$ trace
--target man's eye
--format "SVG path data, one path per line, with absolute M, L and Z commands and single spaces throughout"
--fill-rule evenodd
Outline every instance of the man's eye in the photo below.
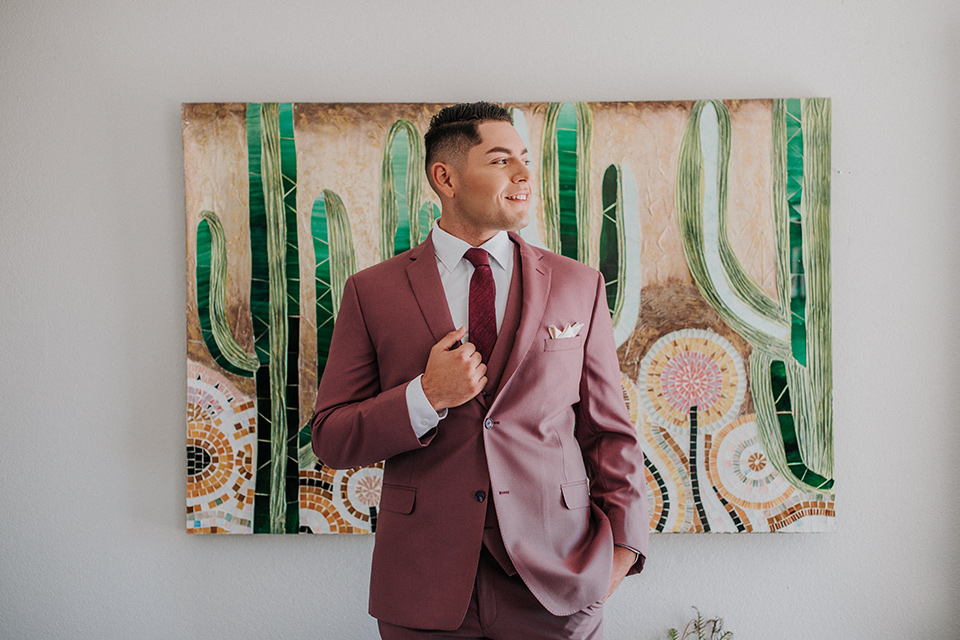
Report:
M 496 164 L 506 164 L 507 162 L 507 160 L 505 158 L 495 159 L 494 162 Z
M 523 160 L 523 162 L 524 165 L 529 167 L 531 165 L 531 161 L 528 159 Z

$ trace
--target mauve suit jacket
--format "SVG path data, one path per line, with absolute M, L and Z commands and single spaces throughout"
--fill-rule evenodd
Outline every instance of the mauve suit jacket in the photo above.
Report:
M 487 500 L 493 499 L 502 541 L 512 563 L 532 593 L 554 615 L 568 615 L 602 599 L 609 587 L 614 542 L 646 554 L 649 523 L 643 457 L 625 407 L 603 280 L 598 272 L 576 261 L 535 248 L 511 232 L 510 237 L 519 247 L 522 291 L 519 326 L 497 386 L 449 412 L 436 429 L 419 440 L 411 427 L 405 396 L 406 384 L 424 371 L 431 347 L 454 328 L 439 274 L 431 238 L 407 252 L 353 275 L 346 283 L 312 423 L 313 446 L 320 460 L 333 468 L 350 468 L 386 460 L 371 575 L 370 614 L 390 624 L 423 629 L 453 629 L 460 625 L 471 597 L 483 539 Z M 583 322 L 578 337 L 552 340 L 547 327 Z M 630 571 L 640 572 L 641 560 Z

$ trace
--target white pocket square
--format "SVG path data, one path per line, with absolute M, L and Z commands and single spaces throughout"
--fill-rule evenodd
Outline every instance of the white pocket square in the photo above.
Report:
M 583 326 L 583 323 L 568 324 L 561 329 L 559 329 L 553 325 L 549 325 L 548 328 L 551 338 L 555 339 L 576 337 Z

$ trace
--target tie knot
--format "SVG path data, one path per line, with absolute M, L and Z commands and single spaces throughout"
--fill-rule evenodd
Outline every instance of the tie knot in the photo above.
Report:
M 489 266 L 489 255 L 486 250 L 478 248 L 471 248 L 466 251 L 465 256 L 472 264 L 476 268 L 482 265 Z

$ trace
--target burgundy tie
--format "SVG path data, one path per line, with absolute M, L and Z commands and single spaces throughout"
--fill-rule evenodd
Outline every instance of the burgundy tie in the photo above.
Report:
M 495 284 L 489 262 L 489 256 L 487 251 L 479 248 L 471 248 L 466 251 L 465 256 L 473 265 L 475 269 L 470 282 L 468 327 L 470 340 L 481 354 L 484 364 L 488 363 L 497 337 L 495 300 L 496 294 Z

